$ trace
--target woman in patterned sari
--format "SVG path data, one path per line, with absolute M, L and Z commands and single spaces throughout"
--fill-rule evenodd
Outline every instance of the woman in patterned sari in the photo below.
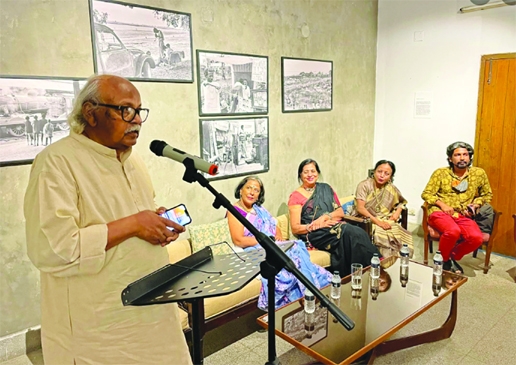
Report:
M 235 196 L 238 200 L 234 205 L 237 211 L 241 214 L 261 232 L 279 241 L 284 240 L 274 218 L 262 205 L 264 201 L 264 189 L 263 184 L 257 176 L 250 176 L 243 179 L 238 185 L 235 191 Z M 291 259 L 299 270 L 319 289 L 331 283 L 331 274 L 323 268 L 312 263 L 308 252 L 303 242 L 297 240 L 292 247 L 286 253 Z M 275 277 L 275 304 L 276 308 L 301 298 L 304 294 L 305 286 L 291 273 L 283 269 Z M 229 228 L 233 243 L 246 251 L 260 248 L 256 239 L 229 211 L 227 215 Z M 266 312 L 268 303 L 267 280 L 262 278 L 262 286 L 258 302 L 258 307 Z
M 411 234 L 397 223 L 401 213 L 407 202 L 404 198 L 399 190 L 391 183 L 396 170 L 394 163 L 386 160 L 381 160 L 376 163 L 373 178 L 369 178 L 359 183 L 356 191 L 357 211 L 360 215 L 371 219 L 373 226 L 374 243 L 384 257 L 399 256 L 399 252 L 404 242 L 408 245 L 411 252 L 409 257 L 413 257 L 413 244 Z
M 338 270 L 341 277 L 351 274 L 351 263 L 360 263 L 365 267 L 370 265 L 373 254 L 379 252 L 371 242 L 367 233 L 361 228 L 343 222 L 344 212 L 338 198 L 330 185 L 317 182 L 320 172 L 318 163 L 311 159 L 305 159 L 298 167 L 298 178 L 301 184 L 290 196 L 288 204 L 289 208 L 292 231 L 297 237 L 316 248 L 331 253 L 331 270 Z

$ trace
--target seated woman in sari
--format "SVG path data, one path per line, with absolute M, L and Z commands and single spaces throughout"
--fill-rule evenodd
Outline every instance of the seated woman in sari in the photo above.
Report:
M 394 163 L 386 160 L 381 160 L 376 163 L 373 178 L 369 178 L 359 183 L 356 191 L 357 211 L 360 215 L 371 219 L 373 226 L 374 243 L 377 247 L 383 257 L 398 256 L 402 246 L 406 242 L 411 252 L 409 257 L 413 257 L 413 243 L 411 233 L 400 226 L 397 222 L 403 209 L 407 202 L 397 188 L 391 183 L 396 170 Z
M 341 221 L 344 216 L 344 212 L 336 195 L 330 185 L 317 182 L 320 172 L 318 163 L 311 159 L 305 159 L 298 167 L 298 179 L 302 185 L 291 194 L 288 202 L 292 232 L 299 238 L 318 249 L 330 252 L 331 256 L 331 270 L 338 270 L 342 277 L 351 274 L 351 263 L 361 263 L 364 267 L 370 265 L 373 254 L 379 252 L 371 242 L 369 236 L 363 229 Z
M 237 211 L 241 214 L 261 232 L 278 240 L 284 240 L 275 220 L 267 210 L 262 206 L 265 194 L 263 184 L 257 176 L 250 176 L 243 179 L 238 185 L 235 191 L 235 196 L 238 200 L 234 205 Z M 331 274 L 323 268 L 312 263 L 304 242 L 298 241 L 286 253 L 300 270 L 318 289 L 327 285 L 331 282 Z M 275 277 L 275 304 L 276 308 L 301 298 L 304 294 L 305 286 L 291 273 L 283 269 Z M 260 248 L 256 239 L 229 211 L 227 215 L 229 228 L 233 243 L 246 251 Z M 262 278 L 262 286 L 258 302 L 258 307 L 267 311 L 267 280 Z

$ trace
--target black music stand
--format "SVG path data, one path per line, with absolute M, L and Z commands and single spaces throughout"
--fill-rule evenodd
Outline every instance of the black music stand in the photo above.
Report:
M 174 264 L 169 264 L 142 278 L 128 285 L 122 292 L 122 301 L 124 306 L 129 305 L 140 306 L 169 303 L 183 301 L 190 303 L 192 307 L 192 359 L 194 364 L 202 364 L 204 358 L 203 354 L 204 298 L 227 295 L 239 290 L 250 282 L 260 271 L 259 264 L 265 260 L 265 250 L 259 249 L 237 254 L 219 255 L 213 256 L 211 247 L 207 246 L 203 249 Z M 284 250 L 288 250 L 294 243 L 288 241 L 279 245 Z

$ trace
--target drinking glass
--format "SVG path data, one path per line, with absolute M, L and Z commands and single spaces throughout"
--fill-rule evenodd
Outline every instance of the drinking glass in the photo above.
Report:
M 363 268 L 362 264 L 356 263 L 352 263 L 351 268 L 351 288 L 354 290 L 361 290 L 362 288 L 362 276 Z

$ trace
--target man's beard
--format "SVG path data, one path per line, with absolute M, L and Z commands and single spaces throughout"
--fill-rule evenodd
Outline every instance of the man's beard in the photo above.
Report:
M 469 162 L 461 161 L 459 162 L 454 164 L 455 167 L 459 169 L 464 169 L 468 167 L 469 166 Z

